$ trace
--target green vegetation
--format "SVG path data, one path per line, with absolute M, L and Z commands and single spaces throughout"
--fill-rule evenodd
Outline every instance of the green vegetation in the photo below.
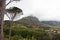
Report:
M 40 22 L 39 21 L 39 20 L 35 18 L 31 19 L 29 19 L 33 17 L 28 18 L 30 17 L 25 17 L 27 18 L 24 18 L 18 21 L 14 21 L 13 24 L 11 34 L 11 40 L 60 40 L 60 33 L 57 32 L 60 30 L 56 30 L 56 26 L 54 29 L 54 27 L 50 27 L 49 25 L 44 24 Z M 4 40 L 8 40 L 9 36 L 9 21 L 5 21 L 4 26 L 4 38 L 5 36 Z M 34 19 L 34 20 L 33 21 L 33 19 Z M 32 22 L 31 23 L 31 21 L 32 21 Z M 52 30 L 54 31 L 51 31 Z
M 33 40 L 33 39 L 35 40 L 39 38 L 43 38 L 44 39 L 44 37 L 48 39 L 48 35 L 46 34 L 47 32 L 44 31 L 44 30 L 41 30 L 41 28 L 37 28 L 37 29 L 36 28 L 24 28 L 24 29 L 20 28 L 18 29 L 17 27 L 13 28 L 12 33 L 11 33 L 11 40 L 20 40 L 21 39 L 22 40 L 23 39 L 24 40 L 25 39 L 25 40 Z M 8 34 L 9 34 L 9 30 L 5 28 L 4 30 L 5 37 L 8 40 Z M 16 28 L 17 28 L 17 29 Z M 45 36 L 46 36 L 46 37 Z

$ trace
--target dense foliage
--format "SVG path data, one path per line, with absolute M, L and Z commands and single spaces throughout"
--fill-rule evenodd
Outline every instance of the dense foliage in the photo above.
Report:
M 11 31 L 12 33 L 11 33 L 11 40 L 60 40 L 60 34 L 58 33 L 58 30 L 55 30 L 55 32 L 50 30 L 51 29 L 48 25 L 46 25 L 38 21 L 37 21 L 38 19 L 35 19 L 34 20 L 32 19 L 33 22 L 35 22 L 34 24 L 33 23 L 31 23 L 31 21 L 28 20 L 28 21 L 27 21 L 28 18 L 26 18 L 26 19 L 25 18 L 20 20 L 20 21 L 16 21 L 13 23 L 13 26 L 12 26 L 12 31 Z M 5 21 L 5 24 L 4 24 L 4 35 L 5 37 L 4 40 L 8 40 L 8 35 L 9 35 L 9 21 Z M 36 21 L 38 24 L 36 24 Z M 25 20 L 24 19 L 25 19 Z M 34 25 L 35 24 L 35 25 Z M 39 24 L 39 25 L 38 24 Z M 38 25 L 38 26 L 37 25 Z M 30 26 L 30 27 L 29 27 Z

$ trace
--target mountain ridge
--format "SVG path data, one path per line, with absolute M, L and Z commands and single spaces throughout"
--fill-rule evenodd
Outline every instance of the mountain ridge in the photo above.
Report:
M 40 21 L 43 23 L 54 26 L 60 26 L 60 21 Z

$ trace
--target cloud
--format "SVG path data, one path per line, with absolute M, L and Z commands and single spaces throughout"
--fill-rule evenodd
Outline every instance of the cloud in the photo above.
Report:
M 8 8 L 14 6 L 21 8 L 23 10 L 24 16 L 27 16 L 32 14 L 33 15 L 37 17 L 41 20 L 53 20 L 60 21 L 60 0 L 21 0 L 21 1 L 17 3 L 15 2 L 14 2 L 6 7 Z
M 33 15 L 37 16 L 40 20 L 54 20 L 59 21 L 60 19 L 59 20 L 60 16 L 60 0 L 35 0 L 34 5 L 35 3 L 34 8 L 36 13 Z M 39 15 L 40 15 L 40 16 L 39 17 Z

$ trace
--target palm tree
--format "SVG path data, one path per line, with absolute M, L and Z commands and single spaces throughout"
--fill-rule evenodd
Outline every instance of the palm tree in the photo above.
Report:
M 10 20 L 10 25 L 9 36 L 9 40 L 11 40 L 11 33 L 13 22 L 14 19 L 16 19 L 14 18 L 18 16 L 18 14 L 24 15 L 23 14 L 22 10 L 16 7 L 12 7 L 12 8 L 7 9 L 8 14 L 6 14 Z
M 7 5 L 14 1 L 21 1 L 19 0 L 10 0 L 6 5 L 6 0 L 0 0 L 0 40 L 3 40 L 3 25 L 4 21 L 3 23 L 4 17 L 5 12 L 6 13 L 5 9 Z

